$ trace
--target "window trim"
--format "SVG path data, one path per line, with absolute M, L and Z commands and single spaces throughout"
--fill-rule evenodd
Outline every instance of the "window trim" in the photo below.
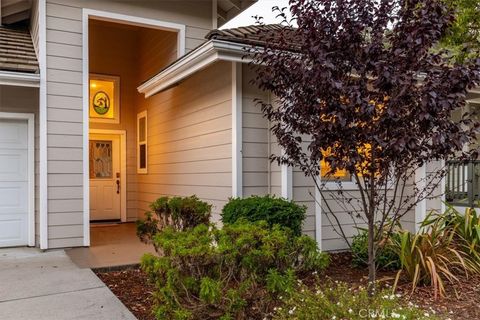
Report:
M 148 172 L 148 123 L 147 110 L 137 113 L 137 173 L 140 174 L 147 174 Z M 141 169 L 140 162 L 140 148 L 143 144 L 145 147 L 145 167 Z M 141 119 L 144 118 L 145 120 L 144 133 L 145 139 L 142 141 L 140 141 L 140 119 Z

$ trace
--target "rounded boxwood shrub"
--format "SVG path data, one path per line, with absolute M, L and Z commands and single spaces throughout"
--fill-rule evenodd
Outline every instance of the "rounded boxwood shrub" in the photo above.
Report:
M 246 198 L 233 198 L 226 204 L 222 210 L 222 222 L 225 224 L 230 224 L 235 222 L 241 218 L 251 221 L 266 221 L 270 227 L 276 224 L 291 229 L 296 236 L 301 235 L 302 227 L 303 222 L 306 216 L 306 207 L 284 199 L 268 195 L 266 196 L 253 196 Z
M 149 244 L 153 242 L 155 235 L 167 227 L 171 227 L 177 230 L 187 230 L 201 224 L 208 224 L 210 221 L 212 205 L 200 200 L 196 195 L 187 197 L 161 197 L 150 204 L 151 211 L 145 213 L 145 219 L 141 219 L 136 222 L 137 230 L 137 235 L 141 241 Z

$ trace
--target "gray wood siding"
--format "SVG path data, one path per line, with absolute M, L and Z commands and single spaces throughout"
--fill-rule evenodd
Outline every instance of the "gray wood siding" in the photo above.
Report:
M 280 167 L 275 163 L 271 163 L 270 158 L 270 154 L 276 154 L 279 149 L 277 144 L 269 129 L 270 127 L 269 121 L 263 116 L 260 106 L 255 102 L 255 98 L 267 102 L 271 100 L 269 94 L 260 90 L 249 81 L 254 78 L 254 72 L 249 66 L 244 64 L 242 68 L 243 75 L 242 88 L 243 119 L 242 128 L 243 140 L 242 147 L 243 169 L 243 196 L 246 197 L 253 195 L 262 195 L 271 194 L 281 196 L 281 190 Z
M 39 89 L 37 88 L 20 87 L 12 86 L 6 86 L 0 85 L 0 112 L 25 113 L 33 113 L 35 116 L 35 153 L 34 158 L 35 164 L 34 168 L 35 172 L 35 233 L 36 245 L 39 245 L 39 124 L 38 120 L 39 102 Z
M 80 216 L 83 210 L 82 200 L 83 194 L 82 174 L 78 172 L 82 165 L 82 85 L 81 81 L 82 63 L 82 8 L 86 8 L 178 23 L 186 25 L 186 46 L 189 50 L 202 40 L 211 25 L 211 3 L 207 1 L 113 1 L 47 0 L 46 8 L 47 66 L 47 119 L 48 123 L 47 148 L 49 168 L 53 170 L 48 173 L 49 243 L 50 248 L 82 245 L 83 237 L 83 228 Z M 73 188 L 68 192 L 61 192 L 61 188 Z M 135 199 L 130 198 L 134 203 Z
M 270 140 L 270 134 L 268 128 L 268 120 L 263 117 L 261 110 L 254 100 L 258 98 L 268 102 L 269 95 L 259 90 L 249 82 L 253 76 L 253 72 L 245 63 L 242 67 L 243 78 L 242 87 L 242 104 L 243 108 L 242 121 L 242 129 L 243 141 L 242 145 L 243 171 L 243 196 L 246 197 L 253 195 L 265 195 L 270 193 L 270 184 L 269 179 L 270 167 L 269 156 L 271 151 Z
M 147 99 L 139 100 L 138 113 L 147 109 L 148 133 L 148 174 L 138 174 L 138 195 L 139 217 L 148 209 L 148 205 L 162 195 L 173 196 L 188 196 L 194 194 L 213 205 L 213 220 L 218 222 L 220 211 L 232 193 L 231 178 L 232 173 L 231 162 L 231 63 L 218 63 L 198 73 L 175 87 Z

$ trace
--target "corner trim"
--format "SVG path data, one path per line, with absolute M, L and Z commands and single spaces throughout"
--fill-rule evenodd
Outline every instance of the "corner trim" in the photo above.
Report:
M 242 118 L 243 109 L 242 100 L 242 64 L 237 62 L 232 62 L 232 111 L 231 109 L 232 117 L 232 197 L 243 197 L 243 167 L 242 146 L 243 142 L 242 133 L 243 129 L 242 124 L 243 123 Z
M 90 195 L 89 172 L 89 91 L 89 30 L 88 26 L 89 14 L 89 9 L 82 9 L 82 62 L 83 60 L 82 69 L 82 102 L 83 138 L 82 140 L 83 144 L 82 163 L 83 161 L 83 246 L 90 246 Z
M 418 232 L 420 230 L 420 226 L 426 217 L 427 205 L 427 200 L 423 199 L 416 204 L 415 209 L 415 232 Z M 426 186 L 426 165 L 424 164 L 423 166 L 419 167 L 415 170 L 415 183 L 418 187 L 418 190 L 424 190 Z
M 281 196 L 286 199 L 291 200 L 293 199 L 293 186 L 292 182 L 293 176 L 293 168 L 289 166 L 284 164 L 282 165 L 281 166 Z
M 321 176 L 319 175 L 316 180 L 317 180 L 315 187 L 314 185 L 315 191 L 315 237 L 317 244 L 318 248 L 321 250 L 323 249 L 322 244 L 322 211 L 321 204 L 322 200 L 319 188 L 317 186 L 321 186 Z
M 47 113 L 47 73 L 46 36 L 46 0 L 39 0 L 38 4 L 39 40 L 39 56 L 40 78 L 39 103 L 39 208 L 39 227 L 40 249 L 44 250 L 48 248 L 48 156 Z

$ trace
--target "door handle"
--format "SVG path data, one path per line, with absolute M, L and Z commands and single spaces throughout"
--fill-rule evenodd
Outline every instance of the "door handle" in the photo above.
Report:
M 117 190 L 117 194 L 121 193 L 120 192 L 120 180 L 116 180 Z

